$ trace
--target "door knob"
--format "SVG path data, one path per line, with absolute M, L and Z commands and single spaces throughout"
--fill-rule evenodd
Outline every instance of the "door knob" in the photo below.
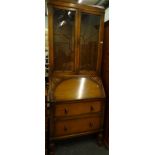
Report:
M 68 130 L 66 126 L 64 126 L 64 131 L 67 131 Z
M 89 126 L 91 129 L 93 126 L 93 125 L 90 121 Z
M 92 105 L 90 108 L 91 111 L 94 111 L 94 109 Z
M 65 107 L 64 113 L 65 111 L 65 114 L 68 114 L 68 111 Z

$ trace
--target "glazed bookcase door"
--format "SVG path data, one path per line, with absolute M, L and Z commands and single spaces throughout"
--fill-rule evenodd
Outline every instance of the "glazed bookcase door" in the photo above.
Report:
M 50 72 L 55 73 L 52 75 L 62 75 L 60 76 L 69 75 L 78 75 L 76 74 L 85 75 L 99 75 L 101 69 L 102 49 L 103 39 L 104 13 L 100 10 L 84 10 L 83 8 L 79 8 L 73 5 L 73 7 L 68 4 L 65 4 L 61 6 L 56 5 L 53 1 L 53 6 L 49 5 L 48 9 L 49 33 L 49 64 Z
M 80 32 L 80 59 L 79 68 L 81 73 L 84 72 L 96 72 L 97 70 L 97 66 L 100 49 L 99 46 L 100 46 L 99 42 L 100 40 L 99 36 L 100 30 L 100 15 L 86 13 L 82 12 L 81 15 Z
M 51 51 L 52 70 L 55 72 L 65 72 L 63 73 L 74 72 L 75 70 L 75 23 L 76 11 L 74 10 L 52 7 L 54 8 L 50 8 L 51 13 L 51 17 L 52 27 L 48 27 L 50 28 L 52 32 L 50 32 L 52 37 L 52 40 L 50 40 L 51 48 L 52 53 Z

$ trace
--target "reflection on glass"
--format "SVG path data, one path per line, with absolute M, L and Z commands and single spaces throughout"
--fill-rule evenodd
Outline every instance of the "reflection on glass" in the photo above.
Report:
M 93 15 L 82 13 L 81 19 L 81 23 L 80 40 L 80 70 L 94 70 L 96 69 L 98 49 L 99 30 L 100 22 L 100 16 Z
M 54 9 L 54 22 L 53 20 L 54 25 L 53 26 L 54 36 L 53 40 L 54 44 L 54 58 L 55 70 L 65 71 L 69 71 L 73 70 L 75 64 L 74 63 L 74 55 L 75 57 L 74 50 L 74 29 L 75 13 L 74 11 L 70 11 L 59 9 Z

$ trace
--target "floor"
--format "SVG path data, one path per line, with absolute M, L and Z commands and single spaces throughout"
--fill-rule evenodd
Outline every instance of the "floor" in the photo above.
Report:
M 100 147 L 97 145 L 96 141 L 96 137 L 89 136 L 89 137 L 76 138 L 65 141 L 59 142 L 56 143 L 56 148 L 55 152 L 56 154 L 54 155 L 109 155 L 109 151 L 108 150 L 104 145 Z

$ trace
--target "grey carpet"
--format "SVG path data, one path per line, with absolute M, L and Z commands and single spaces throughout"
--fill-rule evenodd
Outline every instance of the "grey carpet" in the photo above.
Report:
M 91 136 L 87 137 L 77 138 L 72 139 L 59 142 L 56 143 L 56 155 L 109 155 L 109 151 L 106 149 L 104 145 L 100 147 L 98 146 L 96 142 L 96 138 L 94 137 L 90 137 Z

